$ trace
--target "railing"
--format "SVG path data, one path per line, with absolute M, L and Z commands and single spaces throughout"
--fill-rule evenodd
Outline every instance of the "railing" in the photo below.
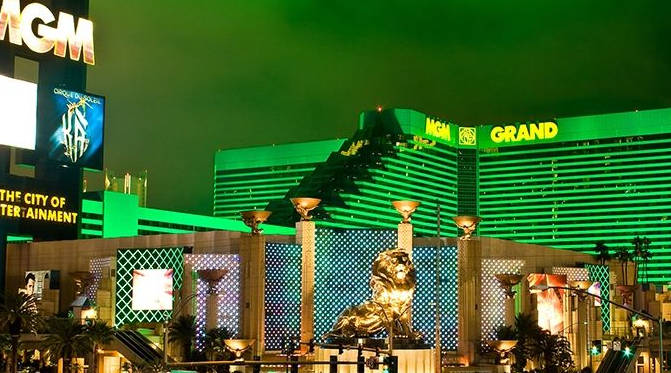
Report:
M 375 363 L 372 359 L 366 360 L 363 356 L 359 356 L 357 361 L 339 361 L 337 355 L 331 355 L 328 361 L 298 361 L 298 357 L 294 356 L 288 361 L 263 361 L 259 360 L 229 361 L 215 361 L 187 362 L 173 363 L 167 364 L 167 368 L 205 368 L 206 371 L 214 370 L 220 366 L 251 366 L 254 373 L 260 373 L 263 366 L 274 367 L 283 366 L 292 373 L 298 373 L 299 366 L 329 366 L 329 373 L 337 373 L 339 366 L 349 366 L 356 365 L 357 369 L 357 373 L 363 373 L 366 367 L 373 369 L 378 369 Z M 398 373 L 398 357 L 394 356 L 384 358 L 382 363 L 377 364 L 387 366 L 388 373 Z

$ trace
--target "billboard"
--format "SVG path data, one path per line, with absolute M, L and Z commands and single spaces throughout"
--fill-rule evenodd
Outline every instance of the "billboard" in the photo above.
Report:
M 103 153 L 105 102 L 105 97 L 58 88 L 54 88 L 47 94 L 45 102 L 41 102 L 39 108 L 41 121 L 38 126 L 37 141 L 37 149 L 49 159 L 63 165 L 70 165 L 99 170 L 103 168 Z
M 77 237 L 78 225 L 81 219 L 79 212 L 80 206 L 77 180 L 70 179 L 67 174 L 61 178 L 57 178 L 57 173 L 51 173 L 54 178 L 47 180 L 39 180 L 31 178 L 8 175 L 0 175 L 0 224 L 7 232 L 30 235 L 36 240 L 49 240 L 72 239 Z
M 132 297 L 131 306 L 132 310 L 172 310 L 173 280 L 173 269 L 137 269 L 133 271 L 132 288 Z
M 44 289 L 51 289 L 52 275 L 52 271 L 49 270 L 45 271 L 31 271 L 25 272 L 24 283 L 24 288 L 18 291 L 29 295 L 33 295 L 37 301 L 42 299 Z
M 554 288 L 554 287 L 565 288 L 567 284 L 565 275 L 539 274 L 529 274 L 528 278 L 530 292 L 537 294 L 537 302 L 538 324 L 541 328 L 547 330 L 552 334 L 556 334 L 564 330 L 563 297 L 564 290 Z M 536 289 L 546 289 L 544 290 L 533 290 Z
M 32 150 L 35 150 L 37 107 L 37 84 L 15 79 L 0 75 L 0 118 L 0 145 L 15 147 Z

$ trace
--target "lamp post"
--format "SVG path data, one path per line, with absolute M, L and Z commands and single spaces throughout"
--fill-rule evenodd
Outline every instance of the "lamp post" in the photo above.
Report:
M 605 304 L 611 304 L 619 308 L 626 310 L 649 320 L 657 322 L 659 330 L 659 356 L 660 372 L 664 372 L 663 347 L 663 319 L 660 317 L 656 318 L 649 314 L 641 311 L 638 311 L 625 305 L 619 304 L 607 299 L 603 299 L 600 295 L 593 294 L 581 289 L 568 287 L 550 286 L 540 284 L 535 286 L 535 289 L 542 291 L 550 289 L 555 289 L 571 291 L 583 294 L 585 296 L 590 296 L 599 299 Z
M 584 322 L 585 328 L 585 347 L 582 351 L 581 355 L 587 351 L 588 355 L 589 365 L 590 369 L 592 369 L 592 355 L 590 351 L 590 324 L 591 314 L 589 304 L 585 301 L 587 297 L 588 292 L 587 291 L 592 284 L 592 282 L 588 281 L 570 281 L 568 284 L 570 288 L 581 291 L 576 294 L 578 299 L 578 315 L 580 315 L 580 309 L 582 304 L 584 303 L 585 317 L 586 321 Z
M 296 211 L 302 219 L 296 223 L 296 243 L 301 245 L 301 276 L 300 341 L 307 341 L 314 338 L 314 324 L 315 304 L 314 300 L 315 292 L 315 260 L 316 238 L 316 225 L 310 214 L 311 211 L 317 208 L 321 200 L 317 198 L 303 197 L 296 197 L 290 199 Z M 301 346 L 302 352 L 307 352 L 306 346 Z

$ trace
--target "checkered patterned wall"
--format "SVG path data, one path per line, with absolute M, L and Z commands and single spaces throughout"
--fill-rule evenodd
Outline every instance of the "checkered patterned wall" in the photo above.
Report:
M 600 265 L 586 264 L 585 266 L 589 273 L 589 281 L 599 282 L 601 285 L 601 297 L 604 299 L 610 300 L 610 268 L 606 265 Z M 611 319 L 610 304 L 606 302 L 603 302 L 601 308 L 602 329 L 604 333 L 609 333 L 611 329 Z
M 417 274 L 417 284 L 413 306 L 413 327 L 424 335 L 426 343 L 434 346 L 435 340 L 435 299 L 436 277 L 436 247 L 415 247 L 413 251 L 413 261 Z M 456 350 L 458 335 L 458 307 L 457 298 L 458 292 L 457 247 L 441 247 L 441 294 L 439 295 L 441 310 L 441 346 L 443 350 Z
M 217 298 L 217 327 L 226 329 L 235 335 L 239 334 L 240 326 L 240 259 L 238 255 L 203 254 L 188 254 L 184 256 L 185 263 L 190 264 L 193 270 L 193 278 L 197 278 L 197 270 L 224 269 L 228 272 L 217 284 L 215 289 Z M 196 349 L 203 349 L 206 321 L 207 300 L 209 287 L 205 281 L 198 279 L 195 284 L 197 294 L 196 301 L 196 326 L 197 330 L 196 343 Z
M 132 298 L 132 291 L 133 269 L 173 269 L 173 292 L 178 291 L 182 284 L 184 247 L 174 248 L 134 249 L 118 249 L 117 254 L 116 304 L 115 321 L 115 326 L 120 326 L 127 323 L 136 322 L 162 322 L 171 317 L 172 310 L 143 310 L 139 311 L 133 310 L 131 306 Z
M 319 228 L 316 233 L 315 336 L 320 337 L 330 329 L 340 313 L 348 306 L 361 303 L 371 296 L 369 285 L 372 264 L 379 252 L 396 246 L 396 231 L 366 230 L 355 230 L 339 231 Z M 280 350 L 285 339 L 300 336 L 300 302 L 301 246 L 296 244 L 266 243 L 266 350 Z M 413 258 L 417 273 L 418 282 L 413 305 L 413 322 L 416 329 L 424 334 L 427 343 L 434 344 L 435 310 L 434 302 L 435 280 L 435 247 L 418 247 L 413 249 Z M 442 247 L 441 274 L 442 284 L 441 305 L 442 347 L 448 350 L 456 350 L 458 324 L 457 307 L 458 278 L 457 273 L 457 249 L 453 247 Z
M 318 339 L 331 329 L 340 313 L 349 306 L 362 303 L 371 296 L 371 290 L 369 284 L 372 264 L 380 251 L 396 247 L 397 241 L 397 230 L 345 230 L 317 229 L 316 233 L 315 300 L 315 335 Z
M 587 268 L 577 267 L 552 267 L 552 273 L 554 274 L 561 275 L 565 275 L 568 282 L 573 281 L 589 281 L 589 272 Z
M 301 246 L 297 244 L 275 243 L 267 242 L 265 257 L 266 262 L 265 305 L 265 346 L 267 350 L 280 350 L 285 340 L 300 335 L 301 276 Z
M 483 343 L 496 339 L 496 329 L 505 324 L 505 293 L 494 276 L 497 274 L 520 274 L 524 265 L 524 260 L 491 259 L 482 259 L 481 284 L 481 335 Z
M 103 272 L 106 268 L 110 268 L 111 263 L 116 259 L 112 257 L 104 257 L 102 258 L 95 258 L 90 260 L 89 265 L 89 271 L 92 275 L 92 279 L 91 283 L 86 289 L 88 299 L 97 301 L 97 291 L 100 286 L 101 281 L 103 276 Z

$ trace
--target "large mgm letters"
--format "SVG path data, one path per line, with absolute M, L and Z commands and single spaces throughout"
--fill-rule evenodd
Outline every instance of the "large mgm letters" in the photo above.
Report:
M 83 62 L 90 65 L 95 65 L 93 34 L 93 25 L 90 20 L 79 18 L 75 29 L 74 15 L 59 11 L 57 21 L 51 10 L 41 3 L 29 3 L 21 12 L 20 5 L 20 0 L 4 0 L 0 9 L 0 40 L 5 40 L 7 35 L 10 43 L 21 46 L 24 42 L 33 51 L 40 54 L 49 52 L 53 49 L 54 55 L 65 58 L 69 45 L 70 58 L 75 61 L 79 61 L 83 50 Z M 32 26 L 37 21 L 36 35 Z M 49 26 L 56 21 L 56 27 Z

